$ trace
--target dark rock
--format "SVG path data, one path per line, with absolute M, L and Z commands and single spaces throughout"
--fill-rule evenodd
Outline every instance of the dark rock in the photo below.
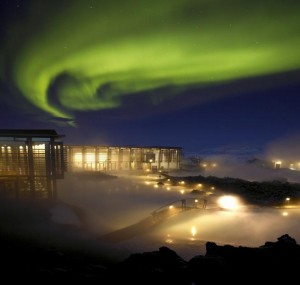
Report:
M 300 265 L 300 247 L 293 238 L 286 234 L 278 238 L 278 242 L 266 242 L 265 245 L 258 247 L 250 247 L 225 245 L 220 246 L 213 242 L 206 242 L 206 252 L 205 256 L 199 255 L 194 257 L 187 262 L 182 259 L 173 251 L 166 247 L 161 247 L 158 251 L 132 254 L 125 260 L 114 267 L 111 273 L 113 277 L 122 276 L 123 281 L 132 284 L 167 284 L 194 285 L 224 283 L 236 284 L 264 282 L 277 283 L 280 281 L 291 282 L 297 277 L 297 270 Z M 111 284 L 117 284 L 117 279 L 113 279 L 116 283 Z M 140 276 L 144 276 L 142 281 Z
M 172 250 L 167 247 L 160 247 L 159 251 L 139 253 L 132 254 L 125 260 L 115 266 L 112 270 L 113 276 L 118 279 L 120 275 L 130 284 L 190 284 L 187 282 L 187 263 Z
M 232 274 L 234 277 L 234 271 L 248 276 L 248 281 L 253 280 L 254 282 L 257 277 L 264 278 L 270 282 L 271 281 L 277 282 L 281 278 L 285 277 L 285 282 L 297 277 L 296 271 L 300 264 L 300 247 L 293 238 L 286 234 L 280 237 L 279 237 L 277 242 L 266 242 L 265 245 L 255 248 L 238 246 L 240 247 L 234 247 L 229 245 L 219 246 L 212 242 L 207 242 L 206 247 L 206 257 L 217 257 L 221 258 L 225 261 L 227 274 Z
M 206 256 L 199 255 L 194 257 L 188 262 L 189 277 L 190 275 L 192 278 L 192 282 L 195 284 L 200 284 L 204 282 L 214 282 L 219 281 L 223 279 L 226 272 L 227 265 L 225 260 L 221 257 L 215 256 L 210 256 L 206 257 Z
M 183 260 L 176 252 L 164 246 L 157 251 L 132 254 L 122 262 L 107 264 L 103 261 L 99 252 L 99 257 L 67 251 L 62 248 L 48 249 L 16 240 L 1 238 L 1 253 L 5 262 L 2 266 L 2 277 L 8 278 L 11 282 L 16 281 L 21 277 L 23 281 L 28 281 L 41 283 L 45 281 L 58 282 L 82 282 L 86 284 L 134 284 L 195 285 L 225 283 L 232 284 L 251 284 L 264 283 L 268 284 L 282 282 L 286 284 L 298 279 L 298 270 L 300 266 L 300 247 L 293 238 L 285 234 L 278 238 L 276 242 L 267 241 L 264 245 L 257 247 L 250 247 L 226 245 L 220 246 L 213 242 L 206 242 L 206 255 L 196 255 L 188 261 Z

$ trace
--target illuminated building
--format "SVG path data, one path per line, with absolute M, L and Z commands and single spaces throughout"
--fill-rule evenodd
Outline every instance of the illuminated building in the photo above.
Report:
M 64 136 L 59 135 L 53 130 L 0 130 L 0 193 L 13 198 L 19 197 L 44 198 L 56 198 L 56 180 L 64 177 L 64 154 L 63 143 L 57 140 Z
M 67 166 L 68 172 L 85 171 L 111 171 L 134 170 L 154 171 L 174 169 L 179 169 L 182 155 L 182 148 L 178 147 L 160 147 L 156 146 L 150 147 L 116 146 L 75 146 L 70 145 L 65 147 L 67 160 Z
M 119 146 L 64 145 L 60 139 L 65 136 L 58 135 L 55 130 L 0 130 L 0 194 L 14 198 L 20 197 L 41 198 L 56 198 L 57 187 L 56 185 L 57 179 L 63 179 L 65 171 L 70 172 L 95 171 L 104 172 L 134 170 L 139 170 L 156 172 L 161 170 L 179 169 L 182 155 L 182 148 L 178 147 L 147 147 Z

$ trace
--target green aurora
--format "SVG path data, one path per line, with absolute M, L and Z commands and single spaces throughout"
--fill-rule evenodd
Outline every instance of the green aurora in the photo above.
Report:
M 60 119 L 73 119 L 75 112 L 116 108 L 122 105 L 122 97 L 130 95 L 146 96 L 147 91 L 172 86 L 173 93 L 161 94 L 161 101 L 172 96 L 180 96 L 173 90 L 185 90 L 191 87 L 215 85 L 219 83 L 300 70 L 300 1 L 254 0 L 250 1 L 234 0 L 156 0 L 148 1 L 138 0 L 122 1 L 118 0 L 110 1 L 27 1 L 21 12 L 5 20 L 5 32 L 0 49 L 1 80 L 7 82 L 31 104 L 52 117 Z

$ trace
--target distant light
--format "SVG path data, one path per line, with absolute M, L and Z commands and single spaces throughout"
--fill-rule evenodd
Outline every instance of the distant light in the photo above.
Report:
M 192 236 L 194 237 L 196 235 L 197 231 L 195 226 L 192 226 L 191 231 Z
M 45 144 L 35 144 L 37 145 L 33 145 L 33 149 L 42 150 L 46 149 L 45 148 Z
M 283 216 L 288 216 L 288 213 L 287 212 L 283 212 L 282 215 Z
M 180 190 L 180 193 L 183 194 L 186 192 L 184 190 Z
M 280 160 L 274 162 L 275 169 L 276 168 L 281 168 L 282 161 L 278 161 Z
M 170 204 L 169 209 L 173 209 L 174 207 L 175 206 L 171 205 Z
M 171 244 L 173 243 L 173 239 L 172 239 L 170 234 L 167 234 L 167 238 L 166 238 L 165 242 Z
M 218 203 L 220 207 L 226 209 L 230 210 L 234 210 L 238 208 L 239 204 L 238 199 L 236 197 L 227 195 L 225 196 L 223 196 L 218 199 Z

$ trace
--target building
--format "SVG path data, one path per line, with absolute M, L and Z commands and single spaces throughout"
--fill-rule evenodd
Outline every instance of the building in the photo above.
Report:
M 80 145 L 64 145 L 61 140 L 64 136 L 60 135 L 54 130 L 16 130 L 2 129 L 0 132 L 0 194 L 10 197 L 51 198 L 56 198 L 57 194 L 57 179 L 63 179 L 65 172 L 78 172 L 93 171 L 106 172 L 134 170 L 150 171 L 154 172 L 159 171 L 165 171 L 173 169 L 179 169 L 182 156 L 182 148 L 178 147 L 160 147 L 156 146 L 150 147 L 122 146 L 102 146 Z
M 173 169 L 179 169 L 182 156 L 182 147 L 168 147 L 154 146 L 150 147 L 136 146 L 105 146 L 73 145 L 65 145 L 65 155 L 67 158 L 67 172 L 86 171 L 102 171 L 107 172 L 112 171 L 135 170 L 140 170 L 156 172 L 160 170 L 163 171 Z
M 0 193 L 4 194 L 9 197 L 56 198 L 56 180 L 64 178 L 64 173 L 65 169 L 63 144 L 60 140 L 63 136 L 59 135 L 53 130 L 1 130 L 0 131 Z

